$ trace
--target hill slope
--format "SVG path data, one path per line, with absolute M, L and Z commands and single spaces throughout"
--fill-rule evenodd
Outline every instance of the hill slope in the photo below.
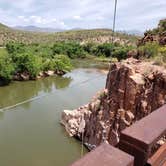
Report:
M 13 41 L 27 43 L 53 43 L 57 41 L 61 41 L 72 40 L 85 43 L 88 42 L 97 42 L 95 43 L 111 42 L 112 40 L 112 31 L 108 29 L 103 29 L 83 30 L 76 30 L 61 32 L 52 33 L 38 32 L 32 32 L 17 30 L 10 28 L 2 24 L 0 24 L 0 44 L 1 46 L 4 45 L 10 41 Z M 133 44 L 137 39 L 137 37 L 132 35 L 128 35 L 123 33 L 116 33 L 116 38 L 114 38 L 114 42 L 117 42 L 123 44 L 127 43 L 128 44 Z
M 10 28 L 5 25 L 1 23 L 0 24 L 0 29 L 3 29 Z

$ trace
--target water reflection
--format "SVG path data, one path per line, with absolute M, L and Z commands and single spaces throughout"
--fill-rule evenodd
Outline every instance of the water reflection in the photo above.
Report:
M 63 77 L 57 76 L 52 77 L 49 77 L 37 80 L 37 81 L 18 82 L 14 82 L 8 86 L 2 87 L 0 87 L 0 108 L 1 108 L 12 105 L 37 96 L 42 95 L 45 93 L 48 93 L 52 91 L 53 90 L 68 87 L 70 84 L 73 78 L 65 76 Z M 28 105 L 25 106 L 29 107 Z
M 39 99 L 29 103 L 25 103 L 9 111 L 5 111 L 0 114 L 0 166 L 62 166 L 66 166 L 68 165 L 80 157 L 81 149 L 81 143 L 76 141 L 75 139 L 68 136 L 64 129 L 59 123 L 62 110 L 67 109 L 73 109 L 88 102 L 96 92 L 104 87 L 106 76 L 97 70 L 91 69 L 77 69 L 65 75 L 65 77 L 49 77 L 37 81 L 19 82 L 15 82 L 8 86 L 0 88 L 0 105 L 7 106 L 32 98 L 32 97 L 46 95 L 45 97 Z M 55 89 L 65 88 L 61 90 L 57 90 Z M 83 150 L 86 154 L 86 149 Z M 80 84 L 81 82 L 85 83 Z M 91 81 L 84 81 L 89 80 Z
M 3 120 L 4 116 L 4 112 L 2 111 L 0 111 L 0 120 Z
M 109 66 L 109 64 L 110 63 L 106 62 L 97 61 L 93 59 L 83 59 L 77 60 L 79 59 L 76 59 L 72 60 L 72 64 L 76 67 L 74 68 L 91 68 L 100 69 L 104 69 L 108 70 Z

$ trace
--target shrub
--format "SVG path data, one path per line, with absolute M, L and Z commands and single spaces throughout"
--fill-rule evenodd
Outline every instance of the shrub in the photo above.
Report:
M 18 43 L 10 42 L 6 44 L 6 48 L 9 54 L 13 54 L 14 55 L 18 53 L 22 53 L 25 52 L 25 45 L 22 43 Z
M 20 73 L 27 72 L 29 73 L 31 78 L 35 78 L 39 73 L 41 71 L 56 70 L 60 72 L 61 71 L 65 72 L 70 71 L 71 67 L 70 60 L 68 57 L 80 57 L 84 54 L 81 53 L 84 52 L 82 46 L 76 43 L 66 43 L 61 42 L 54 44 L 54 46 L 50 45 L 36 44 L 25 45 L 20 43 L 8 43 L 6 46 L 7 50 L 15 68 L 15 73 Z M 62 52 L 66 54 L 67 55 L 57 55 L 61 53 Z
M 23 54 L 17 54 L 17 56 L 15 58 L 16 62 L 15 60 L 15 65 L 16 71 L 21 73 L 27 71 L 25 72 L 29 72 L 29 73 L 32 78 L 36 77 L 39 73 L 41 69 L 41 59 L 38 57 L 34 55 L 26 53 L 21 53 Z
M 42 58 L 42 69 L 41 67 L 42 71 L 54 70 L 55 68 L 55 67 L 53 59 L 46 58 Z
M 115 47 L 112 54 L 112 57 L 119 59 L 117 60 L 119 61 L 123 59 L 126 59 L 127 57 L 127 53 L 130 52 L 128 51 L 132 49 L 132 47 L 125 46 L 127 47 L 123 46 L 118 46 L 120 47 Z
M 84 58 L 86 56 L 85 52 L 83 48 L 79 43 L 73 42 L 58 42 L 54 44 L 52 49 L 53 51 L 54 56 L 56 54 L 60 54 L 67 55 L 68 57 L 73 59 L 74 58 Z
M 53 58 L 54 66 L 55 70 L 58 71 L 62 71 L 66 73 L 67 72 L 71 70 L 72 68 L 72 66 L 70 62 L 70 59 L 64 55 L 59 55 L 55 56 L 54 60 Z
M 116 43 L 111 43 L 97 44 L 99 45 L 92 43 L 88 43 L 84 45 L 84 50 L 88 52 L 88 53 L 96 56 L 104 57 L 108 57 L 112 58 L 110 57 L 117 58 L 119 60 L 127 58 L 127 55 L 128 51 L 132 49 L 134 47 L 128 46 L 122 46 Z
M 158 54 L 158 50 L 159 46 L 156 42 L 149 42 L 144 45 L 139 47 L 138 48 L 138 52 L 140 57 L 150 58 L 156 56 Z
M 159 47 L 158 51 L 158 55 L 154 57 L 155 64 L 162 65 L 166 67 L 166 47 Z
M 84 51 L 85 51 L 89 54 L 94 54 L 96 52 L 97 48 L 97 44 L 93 43 L 87 43 L 83 45 L 83 47 Z
M 37 47 L 34 46 L 34 47 L 32 51 L 33 53 L 41 57 L 48 58 L 53 58 L 54 54 L 53 53 L 52 46 L 48 45 L 40 45 Z
M 110 57 L 112 54 L 114 47 L 115 46 L 111 43 L 103 43 L 105 44 L 101 44 L 97 46 L 96 50 L 94 50 L 94 53 L 98 56 L 103 56 Z
M 14 69 L 13 63 L 12 63 L 10 58 L 6 55 L 1 55 L 0 58 L 0 80 L 3 81 L 4 84 L 7 84 L 11 81 L 12 77 L 12 76 Z

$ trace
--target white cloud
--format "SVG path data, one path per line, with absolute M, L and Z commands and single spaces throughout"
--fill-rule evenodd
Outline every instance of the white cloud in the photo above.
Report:
M 19 19 L 24 19 L 24 16 L 18 16 Z
M 73 16 L 73 19 L 77 20 L 81 20 L 82 19 L 81 16 L 77 15 Z
M 104 20 L 104 17 L 102 16 L 97 16 L 96 19 L 99 20 Z
M 103 1 L 95 0 L 60 0 L 62 1 L 56 0 L 16 0 L 0 0 L 0 22 L 13 26 L 14 25 L 32 25 L 52 27 L 56 28 L 61 26 L 71 28 L 77 27 L 84 28 L 101 28 L 103 27 L 108 28 L 112 27 L 113 14 L 114 4 L 114 0 L 101 0 Z M 130 29 L 146 30 L 144 29 L 155 27 L 159 19 L 166 17 L 166 9 L 165 11 L 166 1 L 164 0 L 159 0 L 155 1 L 149 0 L 121 0 L 123 1 L 118 1 L 117 16 L 116 28 L 125 30 Z
M 33 22 L 37 24 L 46 24 L 46 22 L 47 22 L 45 18 L 43 18 L 40 16 L 30 16 L 29 19 L 30 22 Z
M 55 18 L 51 19 L 51 22 L 57 22 L 57 20 L 58 19 Z
M 45 26 L 49 27 L 50 25 L 55 26 L 58 28 L 67 28 L 67 27 L 64 22 L 65 21 L 58 20 L 55 18 L 51 18 L 53 19 L 46 18 L 39 16 L 34 15 L 30 16 L 24 16 L 20 15 L 22 16 L 18 16 L 18 19 L 22 20 L 25 24 L 26 22 L 26 25 L 32 25 L 41 26 Z

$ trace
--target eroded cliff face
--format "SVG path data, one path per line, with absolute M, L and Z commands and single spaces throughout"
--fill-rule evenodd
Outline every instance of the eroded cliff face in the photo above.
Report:
M 72 111 L 64 110 L 62 114 L 62 118 L 61 122 L 65 127 L 70 136 L 75 136 L 81 139 L 83 138 L 83 142 L 90 148 L 96 147 L 98 145 L 102 142 L 107 140 L 110 144 L 115 145 L 119 142 L 120 131 L 124 129 L 129 126 L 136 121 L 147 115 L 162 105 L 166 103 L 166 69 L 156 66 L 149 62 L 143 62 L 131 58 L 122 62 L 116 63 L 111 65 L 107 78 L 106 85 L 105 89 L 97 93 L 90 103 L 77 109 Z

